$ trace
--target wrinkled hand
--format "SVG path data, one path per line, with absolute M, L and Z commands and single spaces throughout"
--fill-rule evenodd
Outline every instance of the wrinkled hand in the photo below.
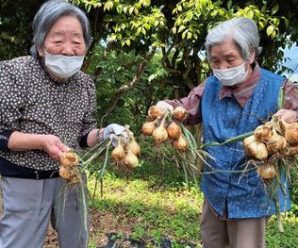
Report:
M 162 110 L 165 111 L 173 112 L 174 108 L 173 106 L 164 101 L 160 101 L 158 102 L 157 102 L 156 106 Z
M 43 139 L 43 150 L 53 159 L 57 161 L 59 161 L 62 154 L 62 153 L 66 152 L 70 150 L 70 148 L 61 141 L 57 136 L 51 135 L 45 135 Z
M 119 136 L 120 136 L 125 139 L 128 139 L 129 136 L 127 130 L 124 126 L 114 123 L 113 123 L 104 128 L 103 136 L 104 140 L 109 139 L 112 141 L 112 145 L 115 146 L 116 146 L 118 142 L 117 143 Z
M 297 121 L 297 112 L 292 110 L 285 109 L 281 109 L 279 110 L 273 115 L 278 117 L 282 120 L 286 121 L 288 123 L 292 123 Z

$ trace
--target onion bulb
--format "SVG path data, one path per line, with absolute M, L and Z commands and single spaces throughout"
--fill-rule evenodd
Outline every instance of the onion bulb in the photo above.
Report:
M 179 106 L 175 108 L 173 112 L 173 115 L 175 119 L 179 121 L 183 121 L 187 116 L 187 114 L 184 108 L 180 106 Z
M 163 122 L 162 125 L 161 125 L 154 130 L 152 134 L 152 136 L 156 144 L 160 144 L 165 141 L 167 140 L 168 136 L 168 135 L 167 131 L 163 125 Z
M 266 124 L 258 126 L 254 131 L 254 135 L 258 141 L 263 142 L 264 142 L 268 141 L 273 134 L 272 127 L 270 123 L 266 123 Z
M 298 144 L 298 123 L 286 123 L 285 121 L 281 121 L 281 126 L 284 132 L 284 136 L 289 144 L 294 145 L 294 144 Z
M 125 151 L 121 143 L 119 142 L 118 144 L 113 150 L 111 154 L 113 161 L 118 162 L 120 162 L 123 158 L 124 160 L 125 155 Z
M 260 176 L 264 179 L 273 179 L 271 178 L 276 177 L 277 173 L 276 169 L 275 168 L 272 164 L 265 164 L 267 165 L 263 165 L 259 167 L 258 167 L 257 171 Z
M 181 135 L 181 129 L 179 125 L 175 122 L 173 122 L 175 121 L 171 122 L 169 126 L 167 128 L 167 132 L 170 139 L 177 140 Z
M 130 151 L 128 151 L 128 152 L 122 162 L 123 162 L 123 163 L 127 168 L 132 169 L 136 168 L 137 167 L 139 162 L 137 156 Z
M 155 129 L 156 128 L 155 123 L 154 121 L 150 122 L 145 122 L 142 127 L 142 132 L 145 136 L 149 136 L 152 135 L 152 134 Z
M 137 143 L 133 137 L 132 141 L 128 144 L 128 146 L 127 150 L 131 151 L 131 152 L 137 156 L 140 155 L 141 151 L 140 147 Z
M 248 136 L 250 137 L 245 138 L 243 142 L 245 151 L 248 156 L 254 159 L 264 160 L 267 159 L 268 155 L 268 151 L 265 144 L 261 142 L 257 141 L 254 135 Z
M 292 157 L 296 155 L 297 153 L 298 155 L 298 145 L 294 145 L 296 146 L 287 146 L 282 152 L 283 155 L 287 157 Z
M 69 168 L 68 168 L 61 166 L 60 165 L 59 172 L 60 177 L 66 180 L 70 180 L 72 176 L 72 175 Z
M 188 144 L 185 138 L 181 135 L 177 141 L 176 139 L 173 143 L 173 145 L 177 150 L 182 151 L 186 151 L 186 150 L 188 146 Z
M 61 157 L 60 160 L 60 162 L 61 166 L 68 167 L 70 167 L 75 166 L 79 164 L 79 159 L 77 155 L 73 152 L 64 152 Z
M 270 138 L 266 143 L 266 146 L 269 154 L 273 154 L 281 151 L 286 147 L 287 143 L 286 139 L 282 136 L 276 133 L 276 131 L 273 131 L 273 135 Z
M 148 116 L 152 119 L 150 120 L 154 120 L 163 116 L 164 112 L 162 109 L 156 106 L 151 106 L 148 110 Z

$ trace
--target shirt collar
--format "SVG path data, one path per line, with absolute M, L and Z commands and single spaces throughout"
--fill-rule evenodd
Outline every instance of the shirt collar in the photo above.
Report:
M 236 86 L 232 87 L 226 86 L 222 86 L 220 90 L 219 95 L 220 100 L 221 100 L 226 97 L 234 97 L 241 106 L 242 107 L 244 107 L 246 103 L 252 94 L 259 81 L 260 77 L 260 68 L 259 66 L 256 62 L 251 75 L 247 80 Z

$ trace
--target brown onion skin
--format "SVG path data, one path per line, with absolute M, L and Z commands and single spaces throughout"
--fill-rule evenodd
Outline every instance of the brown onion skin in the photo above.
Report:
M 60 177 L 66 180 L 70 180 L 72 175 L 71 174 L 70 170 L 69 169 L 69 168 L 61 166 L 59 169 L 59 173 Z
M 257 171 L 260 176 L 264 179 L 271 179 L 275 177 L 276 177 L 277 173 L 275 167 L 272 165 L 269 164 L 265 165 L 258 167 Z
M 187 114 L 184 108 L 180 106 L 179 106 L 175 108 L 173 112 L 173 117 L 177 120 L 181 122 L 181 121 L 185 120 L 185 119 L 187 116 Z
M 158 107 L 156 106 L 151 106 L 148 110 L 148 115 L 152 121 L 153 120 L 154 120 L 163 116 L 164 115 L 164 111 Z
M 152 136 L 156 144 L 160 144 L 167 140 L 168 138 L 168 134 L 166 130 L 162 124 L 161 126 L 160 126 L 153 131 Z
M 111 154 L 113 161 L 118 162 L 120 162 L 123 158 L 124 160 L 124 158 L 126 154 L 124 149 L 122 145 L 120 144 L 118 144 L 113 150 Z
M 75 153 L 71 152 L 65 152 L 61 155 L 60 160 L 60 162 L 61 166 L 68 167 L 70 167 L 75 166 L 79 164 L 79 159 L 77 155 Z
M 128 148 L 127 149 L 131 151 L 131 152 L 137 156 L 139 156 L 141 152 L 141 148 L 140 147 L 135 140 L 133 140 L 128 144 Z
M 183 152 L 187 150 L 188 146 L 188 144 L 185 138 L 181 135 L 178 140 L 173 141 L 173 146 L 178 150 Z
M 152 135 L 152 134 L 155 129 L 156 128 L 155 123 L 153 120 L 152 122 L 148 122 L 144 123 L 142 127 L 142 131 L 143 135 L 148 136 Z
M 254 135 L 252 135 L 244 139 L 243 143 L 244 145 L 245 153 L 250 157 L 254 159 L 262 160 L 266 160 L 268 156 L 268 151 L 265 144 L 257 141 Z
M 289 144 L 294 145 L 298 144 L 298 123 L 287 123 L 283 121 L 281 123 L 282 128 L 284 132 L 284 136 Z
M 180 138 L 182 132 L 180 127 L 177 123 L 173 121 L 174 122 L 171 122 L 169 126 L 167 128 L 168 137 L 171 139 L 175 140 L 179 139 L 179 136 Z
M 130 151 L 126 154 L 126 155 L 122 162 L 128 169 L 133 169 L 137 167 L 139 162 L 137 156 Z
M 280 152 L 287 147 L 287 143 L 286 139 L 282 136 L 278 134 L 275 132 L 266 143 L 266 146 L 269 154 L 272 154 Z
M 258 141 L 263 142 L 267 142 L 273 134 L 272 127 L 271 125 L 265 124 L 264 125 L 258 126 L 254 131 L 254 135 Z
M 294 146 L 288 145 L 282 152 L 282 154 L 286 157 L 293 157 L 298 154 L 298 145 L 292 145 Z

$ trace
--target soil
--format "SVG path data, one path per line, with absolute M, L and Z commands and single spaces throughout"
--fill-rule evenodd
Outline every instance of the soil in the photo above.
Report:
M 92 247 L 95 248 L 144 248 L 148 247 L 169 248 L 176 247 L 173 242 L 169 237 L 165 237 L 161 240 L 159 245 L 155 240 L 149 238 L 140 240 L 135 240 L 131 238 L 131 226 L 132 228 L 137 221 L 142 221 L 134 218 L 129 218 L 123 214 L 118 214 L 117 217 L 113 216 L 111 213 L 99 211 L 98 209 L 94 209 L 90 211 L 91 217 L 91 221 L 90 234 L 92 242 Z M 57 241 L 57 236 L 54 230 L 49 226 L 48 234 L 43 248 L 59 248 Z M 183 247 L 193 248 L 197 247 L 196 244 L 190 243 L 180 243 L 182 248 Z
M 114 217 L 111 213 L 99 211 L 98 209 L 92 209 L 90 212 L 91 216 L 91 220 L 90 233 L 93 246 L 96 244 L 96 248 L 102 248 L 115 247 L 115 242 L 118 247 L 137 247 L 132 244 L 132 240 L 130 240 L 131 229 L 130 226 L 133 226 L 134 219 L 129 220 L 124 224 L 120 224 L 122 223 L 117 220 L 123 218 L 120 216 Z M 51 226 L 49 226 L 47 236 L 43 248 L 58 248 L 57 235 L 55 231 Z M 121 237 L 124 233 L 125 237 Z M 120 233 L 122 234 L 120 238 Z
M 134 219 L 128 219 L 127 216 L 122 216 L 120 215 L 115 218 L 111 213 L 99 211 L 98 209 L 92 209 L 90 212 L 91 216 L 90 237 L 91 235 L 92 244 L 97 246 L 95 248 L 104 248 L 121 247 L 125 248 L 132 247 L 145 247 L 145 241 L 138 241 L 130 239 L 131 230 L 130 226 L 133 226 L 136 220 Z M 58 248 L 57 235 L 55 231 L 51 226 L 49 226 L 47 236 L 43 248 Z M 127 220 L 123 224 L 120 220 L 124 218 Z

